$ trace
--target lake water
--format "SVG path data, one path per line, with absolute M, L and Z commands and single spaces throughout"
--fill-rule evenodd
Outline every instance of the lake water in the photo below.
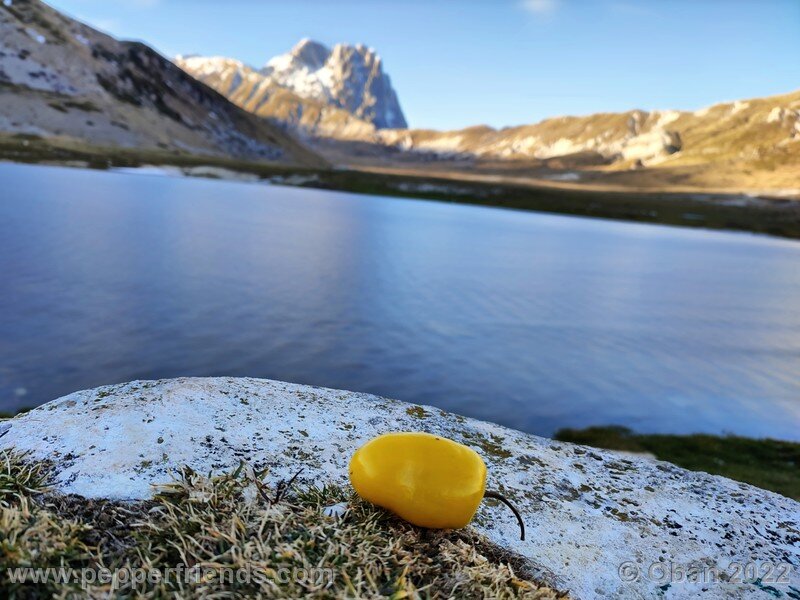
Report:
M 800 440 L 800 243 L 743 234 L 684 229 L 245 183 L 0 163 L 0 409 L 36 405 L 76 390 L 135 379 L 209 375 L 255 376 L 361 391 L 434 406 L 545 435 L 565 426 L 618 423 L 645 432 L 724 432 Z

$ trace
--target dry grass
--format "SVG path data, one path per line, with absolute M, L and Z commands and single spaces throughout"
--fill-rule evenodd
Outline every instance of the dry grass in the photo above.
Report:
M 31 463 L 10 450 L 0 452 L 0 572 L 3 598 L 73 597 L 198 598 L 556 598 L 563 597 L 548 587 L 534 582 L 522 559 L 495 546 L 472 531 L 432 531 L 415 528 L 360 500 L 349 490 L 338 488 L 275 491 L 262 483 L 263 475 L 241 467 L 233 473 L 210 478 L 185 468 L 172 483 L 163 487 L 152 501 L 128 504 L 47 493 L 46 465 Z M 130 569 L 145 573 L 161 573 L 163 577 L 124 578 L 114 582 L 55 583 L 11 583 L 5 570 L 14 567 L 63 567 L 73 569 Z M 340 516 L 324 516 L 324 507 L 346 502 L 346 510 Z M 180 565 L 196 569 L 188 580 L 174 570 L 167 580 L 163 574 Z M 250 574 L 246 581 L 239 574 Z

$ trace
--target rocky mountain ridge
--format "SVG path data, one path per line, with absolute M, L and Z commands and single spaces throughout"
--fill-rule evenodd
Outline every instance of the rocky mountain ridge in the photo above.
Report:
M 290 52 L 273 58 L 261 69 L 255 69 L 237 60 L 224 57 L 180 56 L 175 59 L 176 64 L 198 79 L 218 90 L 238 105 L 255 114 L 273 119 L 302 133 L 313 136 L 369 139 L 377 130 L 387 128 L 405 128 L 407 124 L 388 75 L 384 73 L 381 59 L 373 50 L 361 45 L 338 44 L 331 49 L 311 40 L 303 39 Z
M 224 94 L 235 104 L 256 115 L 276 122 L 308 138 L 353 139 L 362 140 L 373 139 L 377 130 L 374 124 L 353 115 L 346 110 L 323 101 L 304 97 L 266 77 L 259 71 L 236 60 L 222 57 L 203 58 L 199 57 L 176 58 L 176 63 L 194 77 Z

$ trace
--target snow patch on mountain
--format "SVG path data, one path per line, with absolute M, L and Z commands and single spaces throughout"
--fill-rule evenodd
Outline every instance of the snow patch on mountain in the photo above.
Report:
M 32 28 L 26 28 L 25 31 L 30 37 L 38 43 L 42 44 L 46 43 L 46 37 L 34 29 Z

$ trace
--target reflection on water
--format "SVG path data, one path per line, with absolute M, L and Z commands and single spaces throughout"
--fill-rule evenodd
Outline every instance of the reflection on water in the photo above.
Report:
M 616 423 L 644 431 L 720 431 L 800 439 L 800 243 L 762 237 L 651 226 L 262 185 L 0 164 L 0 407 L 7 410 L 40 403 L 78 389 L 127 380 L 192 375 L 247 375 L 363 391 L 436 406 L 546 435 L 563 426 Z

